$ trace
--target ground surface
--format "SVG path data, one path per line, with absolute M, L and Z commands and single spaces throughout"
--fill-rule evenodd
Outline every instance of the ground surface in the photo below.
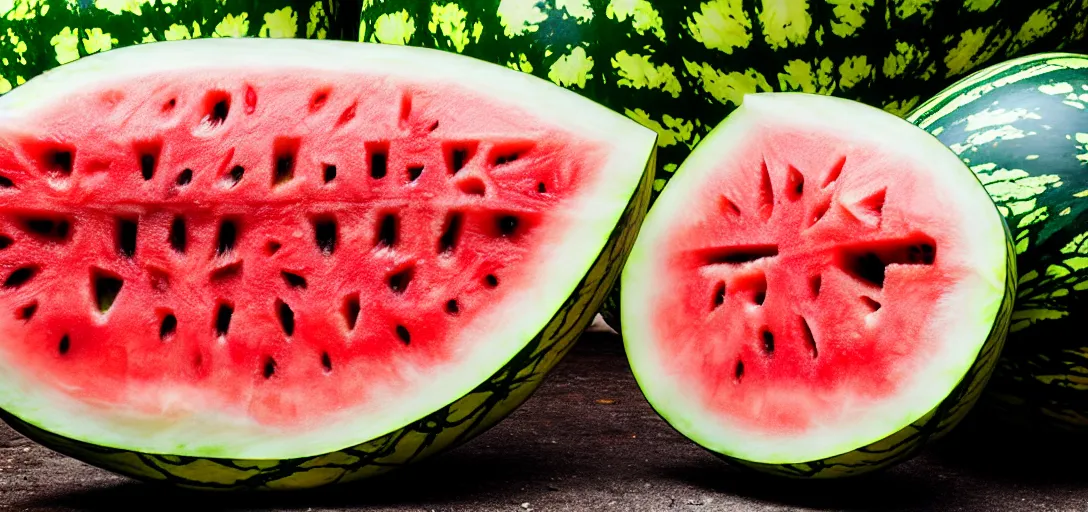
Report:
M 952 439 L 916 460 L 874 477 L 843 482 L 795 483 L 754 478 L 733 473 L 724 464 L 675 433 L 645 403 L 630 374 L 618 338 L 609 334 L 588 334 L 545 383 L 538 394 L 505 422 L 468 444 L 418 466 L 371 482 L 308 494 L 236 495 L 183 493 L 136 483 L 66 458 L 36 446 L 5 427 L 0 427 L 0 510 L 205 511 L 223 510 L 538 511 L 677 511 L 880 510 L 981 511 L 1088 510 L 1088 472 L 1080 462 L 1088 459 L 1088 450 L 1025 447 L 1011 435 L 987 438 L 976 429 L 963 429 Z

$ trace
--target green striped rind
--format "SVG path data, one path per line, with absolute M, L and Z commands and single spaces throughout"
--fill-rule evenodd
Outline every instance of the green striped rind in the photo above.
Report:
M 1083 319 L 1088 303 L 1088 55 L 1043 54 L 1015 60 L 976 73 L 919 107 L 908 119 L 931 132 L 959 153 L 983 181 L 1014 233 L 1021 272 L 1017 302 L 1008 346 L 997 367 L 984 403 L 1009 421 L 1048 428 L 1088 431 L 1088 343 L 1083 340 Z
M 172 2 L 157 2 L 133 0 L 16 0 L 10 3 L 0 2 L 0 9 L 12 6 L 7 12 L 0 12 L 0 95 L 49 69 L 85 56 L 114 48 L 149 42 L 204 37 L 300 37 L 324 39 L 331 29 L 326 0 L 176 0 Z
M 471 439 L 495 424 L 529 398 L 546 375 L 569 350 L 590 322 L 619 275 L 648 209 L 652 187 L 654 162 L 651 158 L 638 187 L 599 257 L 557 314 L 508 364 L 471 392 L 448 406 L 396 431 L 365 443 L 320 456 L 286 460 L 239 460 L 146 454 L 101 447 L 55 435 L 32 426 L 1 410 L 0 417 L 24 435 L 62 453 L 102 468 L 143 480 L 164 482 L 182 487 L 208 490 L 265 489 L 299 489 L 350 481 L 377 475 L 417 461 Z
M 759 464 L 718 455 L 738 467 L 790 478 L 834 478 L 864 474 L 908 460 L 917 454 L 927 443 L 941 438 L 955 428 L 980 399 L 1002 352 L 1013 314 L 1016 291 L 1016 257 L 1009 230 L 1006 225 L 1006 280 L 1005 293 L 993 326 L 975 362 L 947 398 L 931 411 L 904 428 L 880 441 L 847 453 L 812 462 L 789 464 Z
M 971 70 L 1011 56 L 1058 48 L 1088 31 L 1088 0 L 1019 1 L 967 0 L 920 1 L 916 0 L 789 0 L 774 2 L 718 0 L 362 0 L 359 38 L 372 42 L 426 46 L 461 53 L 529 72 L 581 93 L 658 131 L 662 157 L 655 187 L 658 191 L 701 138 L 737 106 L 744 94 L 763 91 L 796 91 L 831 94 L 854 99 L 901 114 Z

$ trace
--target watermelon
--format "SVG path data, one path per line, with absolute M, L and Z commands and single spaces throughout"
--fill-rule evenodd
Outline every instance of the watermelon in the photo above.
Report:
M 938 137 L 968 163 L 984 184 L 1014 232 L 1020 274 L 1018 295 L 1009 341 L 988 388 L 983 408 L 999 418 L 1024 426 L 1088 432 L 1088 343 L 1074 333 L 1080 331 L 1088 303 L 1088 202 L 1083 198 L 1088 195 L 1088 56 L 1050 53 L 1015 59 L 978 72 L 921 105 L 908 119 Z
M 978 67 L 1015 55 L 1056 49 L 1088 33 L 1088 0 L 1037 2 L 1018 0 L 899 0 L 884 2 L 869 0 L 804 0 L 748 2 L 733 0 L 365 0 L 358 31 L 361 40 L 391 44 L 410 44 L 465 54 L 531 73 L 583 94 L 659 132 L 659 152 L 654 197 L 707 132 L 735 108 L 747 92 L 786 91 L 829 94 L 861 101 L 903 116 L 919 103 Z M 622 293 L 612 292 L 601 313 L 612 328 L 620 331 L 619 312 Z
M 615 280 L 648 205 L 657 135 L 634 122 L 542 80 L 487 63 L 434 50 L 315 40 L 203 39 L 140 45 L 94 55 L 38 76 L 0 99 L 0 411 L 17 430 L 65 454 L 127 475 L 197 488 L 299 488 L 357 479 L 414 461 L 478 435 L 524 401 L 587 325 Z
M 1086 35 L 1088 0 L 1025 1 L 1021 0 L 897 0 L 879 3 L 872 0 L 801 0 L 749 2 L 738 0 L 364 0 L 358 31 L 361 41 L 426 46 L 469 55 L 541 76 L 619 111 L 659 132 L 660 162 L 655 190 L 659 190 L 696 144 L 739 103 L 745 93 L 761 91 L 797 91 L 837 95 L 884 108 L 901 115 L 968 72 L 1004 57 L 1054 49 Z
M 850 100 L 799 93 L 754 93 L 699 145 L 652 207 L 622 275 L 624 341 L 632 369 L 651 406 L 675 428 L 700 445 L 746 468 L 797 478 L 826 478 L 864 474 L 907 459 L 955 426 L 977 401 L 1005 341 L 1016 284 L 1014 249 L 1001 216 L 972 172 L 932 136 L 891 114 Z
M 354 35 L 355 24 L 334 23 L 332 15 L 338 13 L 322 0 L 305 1 L 291 0 L 176 0 L 159 2 L 132 0 L 16 0 L 0 3 L 0 95 L 46 70 L 82 57 L 115 48 L 149 42 L 207 37 L 232 37 L 253 36 L 279 38 L 286 37 L 335 38 Z M 342 24 L 353 28 L 350 34 L 343 34 L 337 29 Z

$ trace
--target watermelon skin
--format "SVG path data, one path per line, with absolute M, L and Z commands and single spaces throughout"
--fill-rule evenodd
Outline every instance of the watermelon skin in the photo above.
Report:
M 0 95 L 47 70 L 82 57 L 110 49 L 148 42 L 206 37 L 276 37 L 335 38 L 339 33 L 333 23 L 328 0 L 250 0 L 223 2 L 200 0 L 179 0 L 175 2 L 76 1 L 62 0 L 15 0 L 7 12 L 0 13 Z
M 312 457 L 281 460 L 244 460 L 149 454 L 103 447 L 56 435 L 24 422 L 7 412 L 0 409 L 0 418 L 21 434 L 58 452 L 104 469 L 143 481 L 165 483 L 179 487 L 200 490 L 282 490 L 311 488 L 372 477 L 418 461 L 464 443 L 492 427 L 528 399 L 541 383 L 546 375 L 567 353 L 591 321 L 620 274 L 649 206 L 652 188 L 654 161 L 652 157 L 637 188 L 596 262 L 551 321 L 507 364 L 486 381 L 457 401 L 405 427 L 376 439 L 337 451 Z
M 1088 0 L 1059 0 L 1051 3 L 977 0 L 932 2 L 901 0 L 876 4 L 871 0 L 832 0 L 752 3 L 729 0 L 364 0 L 359 29 L 359 40 L 430 47 L 469 55 L 537 75 L 589 97 L 659 132 L 660 166 L 654 186 L 655 195 L 703 136 L 738 105 L 744 93 L 763 91 L 802 91 L 847 97 L 903 115 L 921 101 L 970 71 L 1006 57 L 1053 49 L 1085 36 Z
M 1049 430 L 1088 431 L 1088 344 L 1073 334 L 1083 329 L 1081 319 L 1088 304 L 1088 269 L 1085 264 L 1088 210 L 1084 191 L 1088 186 L 1088 55 L 1040 54 L 1011 61 L 977 72 L 922 105 L 907 118 L 932 133 L 956 151 L 980 177 L 1014 232 L 1020 272 L 1019 292 L 1008 345 L 996 369 L 984 402 L 989 410 L 1008 422 Z M 1000 108 L 1006 117 L 994 115 Z

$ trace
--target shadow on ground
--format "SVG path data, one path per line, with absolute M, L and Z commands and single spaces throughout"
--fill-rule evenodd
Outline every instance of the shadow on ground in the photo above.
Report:
M 312 508 L 359 508 L 401 506 L 417 509 L 444 503 L 467 503 L 490 496 L 512 496 L 519 493 L 524 483 L 533 481 L 556 469 L 543 466 L 544 462 L 514 452 L 508 456 L 497 454 L 480 455 L 466 450 L 451 453 L 394 473 L 366 481 L 351 483 L 303 492 L 259 492 L 235 493 L 186 491 L 160 485 L 126 481 L 112 486 L 46 496 L 16 505 L 17 508 L 39 508 L 115 512 L 121 504 L 155 504 L 155 510 L 218 511 L 258 509 L 273 509 L 304 510 Z

